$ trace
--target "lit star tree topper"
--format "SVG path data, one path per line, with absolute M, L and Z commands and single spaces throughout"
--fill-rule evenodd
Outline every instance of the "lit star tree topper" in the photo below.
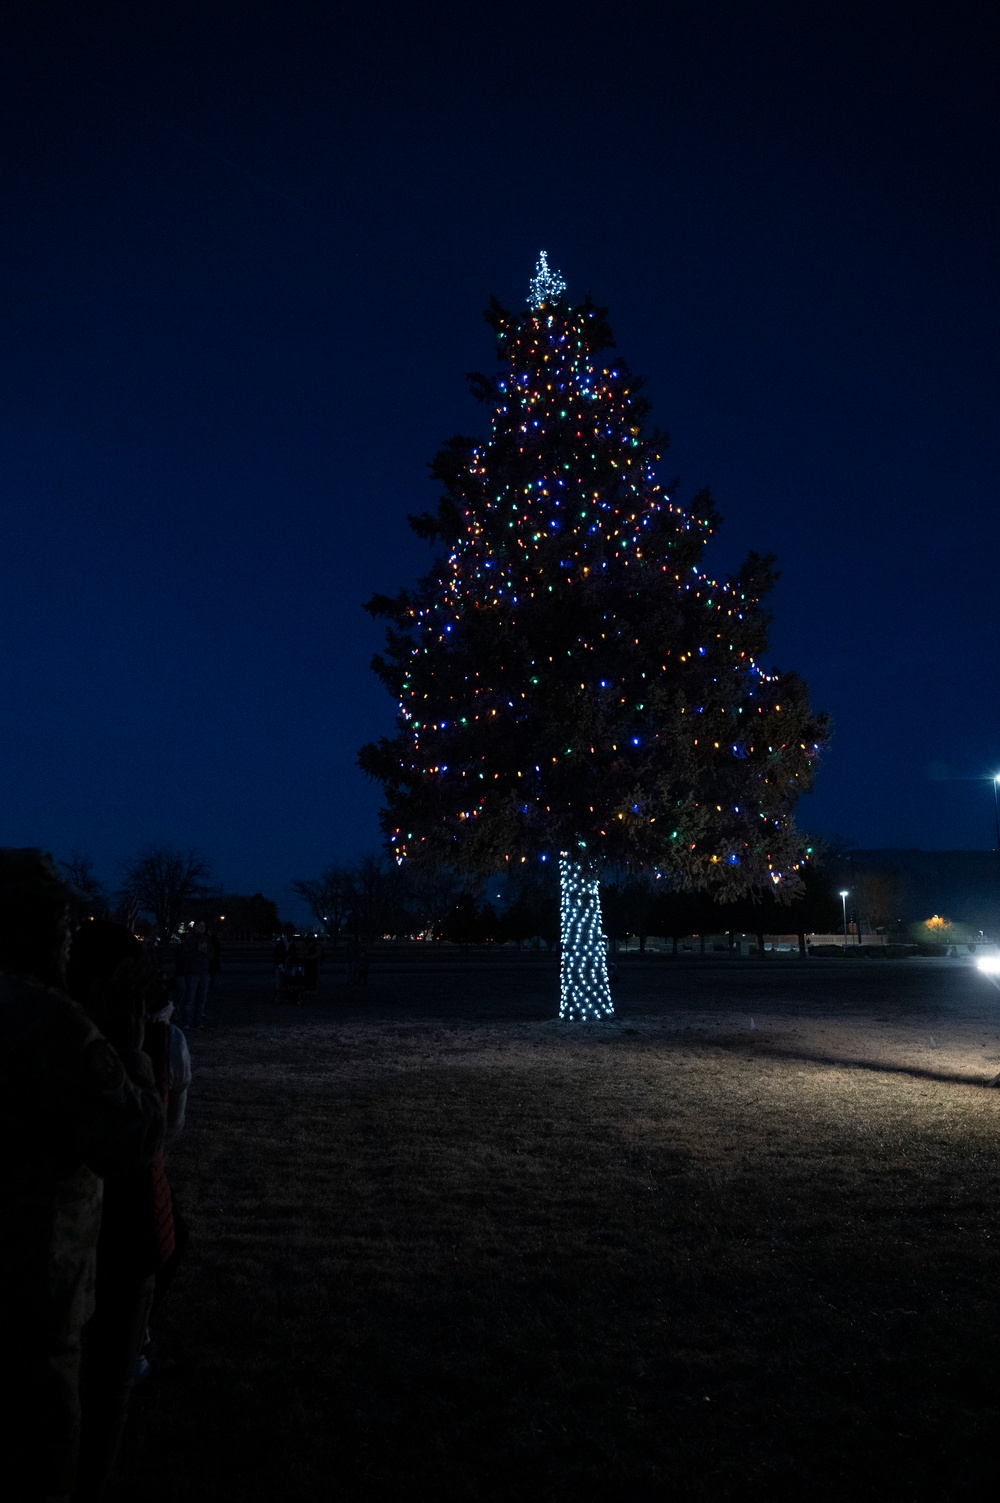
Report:
M 525 314 L 510 314 L 494 300 L 486 316 L 495 333 L 500 372 L 469 377 L 473 392 L 491 411 L 486 438 L 456 437 L 445 444 L 431 467 L 444 492 L 436 512 L 409 519 L 416 533 L 438 545 L 437 561 L 415 588 L 370 600 L 368 611 L 387 620 L 386 649 L 372 665 L 399 702 L 396 733 L 361 749 L 359 765 L 384 785 L 383 830 L 398 860 L 427 856 L 476 874 L 526 870 L 529 863 L 558 863 L 561 880 L 561 1016 L 594 1021 L 612 1014 L 601 922 L 599 878 L 608 865 L 653 870 L 680 887 L 714 891 L 721 900 L 752 892 L 795 893 L 805 857 L 792 815 L 798 796 L 809 788 L 828 732 L 797 675 L 764 671 L 768 617 L 761 604 L 773 581 L 773 560 L 752 554 L 734 577 L 716 583 L 700 565 L 718 519 L 707 491 L 683 505 L 662 490 L 656 472 L 666 438 L 647 424 L 650 407 L 624 363 L 606 356 L 614 344 L 605 312 L 587 299 L 572 305 L 542 256 Z
M 533 278 L 529 285 L 529 305 L 533 310 L 538 309 L 548 302 L 555 302 L 566 289 L 568 285 L 559 273 L 550 269 L 546 252 L 541 250 Z

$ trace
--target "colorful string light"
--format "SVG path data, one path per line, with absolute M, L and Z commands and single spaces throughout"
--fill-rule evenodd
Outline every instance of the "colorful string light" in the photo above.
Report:
M 455 438 L 440 451 L 433 468 L 446 493 L 436 516 L 413 519 L 418 530 L 444 544 L 443 556 L 417 589 L 369 606 L 390 620 L 386 651 L 374 666 L 399 699 L 398 734 L 362 751 L 360 764 L 386 786 L 384 828 L 399 860 L 426 850 L 483 871 L 566 852 L 585 852 L 588 873 L 607 861 L 651 866 L 681 883 L 737 897 L 750 888 L 794 887 L 803 857 L 791 810 L 811 783 L 827 724 L 811 711 L 802 681 L 762 671 L 767 619 L 759 604 L 772 582 L 771 561 L 752 556 L 736 578 L 713 582 L 699 566 L 717 519 L 707 492 L 683 508 L 656 480 L 663 439 L 644 430 L 649 407 L 625 365 L 598 358 L 613 343 L 602 309 L 558 301 L 566 286 L 541 254 L 526 314 L 490 308 L 501 370 L 495 381 L 475 376 L 474 389 L 493 409 L 486 442 Z M 579 991 L 584 1010 L 611 1002 L 593 977 Z M 589 965 L 599 901 L 595 921 L 577 924 Z M 589 888 L 571 887 L 590 904 Z

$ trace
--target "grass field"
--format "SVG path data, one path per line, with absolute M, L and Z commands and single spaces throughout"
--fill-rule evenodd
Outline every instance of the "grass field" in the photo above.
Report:
M 556 964 L 547 956 L 431 954 L 379 960 L 364 991 L 326 977 L 320 1001 L 298 1010 L 273 1006 L 264 969 L 230 973 L 211 1028 L 191 1036 L 196 1069 L 186 1134 L 173 1152 L 172 1175 L 193 1231 L 192 1252 L 158 1324 L 164 1354 L 157 1373 L 135 1396 L 113 1499 L 441 1499 L 976 1498 L 1000 1482 L 1000 1230 L 997 1145 L 1000 1092 L 984 1087 L 1000 1067 L 1000 995 L 965 965 L 944 961 L 625 961 L 615 1023 L 600 1031 L 553 1022 Z

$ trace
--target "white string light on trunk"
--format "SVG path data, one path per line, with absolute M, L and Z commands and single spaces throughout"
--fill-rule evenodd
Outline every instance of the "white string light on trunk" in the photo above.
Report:
M 564 853 L 560 856 L 560 881 L 561 895 L 560 918 L 561 949 L 560 970 L 560 1018 L 573 1021 L 600 1021 L 613 1015 L 614 1010 L 610 991 L 605 940 L 603 933 L 598 875 Z

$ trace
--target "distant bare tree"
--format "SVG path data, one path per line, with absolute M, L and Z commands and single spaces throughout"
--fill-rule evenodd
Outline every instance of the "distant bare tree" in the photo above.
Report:
M 118 895 L 118 901 L 110 916 L 115 922 L 123 925 L 131 930 L 135 931 L 140 921 L 140 914 L 141 906 L 138 900 L 132 893 L 122 891 Z
M 204 920 L 211 932 L 217 933 L 221 940 L 237 940 L 246 941 L 273 936 L 279 932 L 281 924 L 276 904 L 259 892 L 250 895 L 213 891 L 202 897 L 190 899 L 187 917 L 193 921 Z
M 363 941 L 370 942 L 394 926 L 404 898 L 404 885 L 400 869 L 393 860 L 381 855 L 366 855 L 350 868 L 350 900 L 349 927 Z
M 353 892 L 351 872 L 345 867 L 331 867 L 326 869 L 318 879 L 296 879 L 289 884 L 290 890 L 304 902 L 317 923 L 331 939 L 335 950 L 338 937 L 345 925 L 350 908 Z
M 139 910 L 149 914 L 164 938 L 168 938 L 184 918 L 190 899 L 206 894 L 210 867 L 205 859 L 192 850 L 181 850 L 170 847 L 148 847 L 124 867 L 123 899 L 133 899 Z
M 96 876 L 93 862 L 90 857 L 76 853 L 59 863 L 72 886 L 82 895 L 83 905 L 92 913 L 98 916 L 104 916 L 108 910 L 108 905 L 102 884 Z
M 402 872 L 407 903 L 425 930 L 433 930 L 439 926 L 451 910 L 467 882 L 459 879 L 451 868 L 430 858 L 420 857 L 407 862 Z
M 409 890 L 399 867 L 389 858 L 380 854 L 369 854 L 349 866 L 330 867 L 317 879 L 297 879 L 289 884 L 290 890 L 306 904 L 317 923 L 336 944 L 339 934 L 349 931 L 362 941 L 367 943 L 397 926 Z
M 892 869 L 859 870 L 855 879 L 855 903 L 864 916 L 874 928 L 890 927 L 894 920 L 900 919 L 902 908 L 903 884 L 899 873 Z

